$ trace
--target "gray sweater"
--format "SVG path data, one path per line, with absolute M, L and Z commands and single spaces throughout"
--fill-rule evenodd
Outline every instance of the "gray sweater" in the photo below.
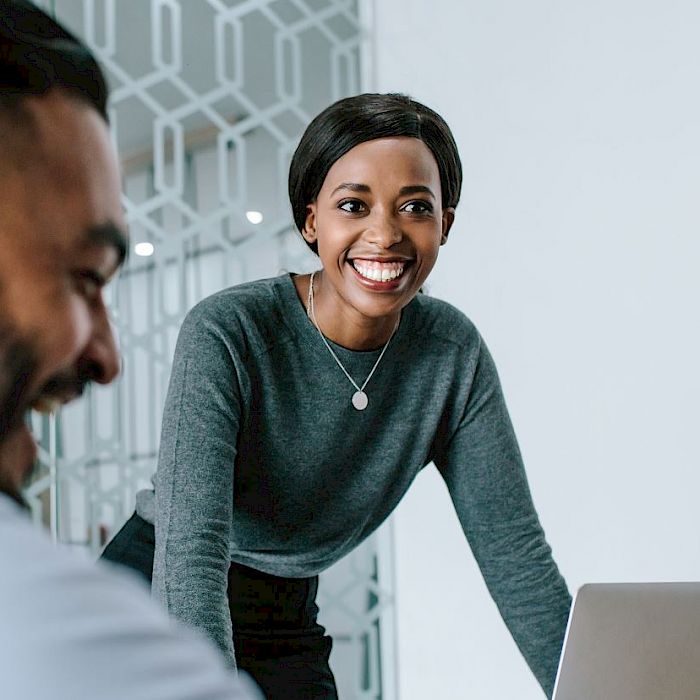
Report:
M 156 525 L 153 590 L 174 616 L 205 631 L 233 661 L 232 630 L 227 598 L 227 572 L 231 560 L 278 576 L 307 577 L 323 571 L 358 545 L 387 518 L 423 467 L 434 462 L 446 483 L 468 541 L 491 594 L 523 655 L 546 692 L 551 692 L 570 605 L 569 592 L 553 560 L 533 505 L 521 458 L 492 359 L 476 328 L 461 312 L 445 302 L 420 294 L 403 310 L 400 325 L 366 391 L 370 405 L 362 412 L 350 405 L 354 388 L 333 360 L 298 297 L 290 274 L 229 288 L 203 300 L 188 315 L 180 331 L 165 409 L 155 492 L 140 492 L 136 503 L 139 514 Z M 331 345 L 350 374 L 361 385 L 380 353 L 353 351 Z

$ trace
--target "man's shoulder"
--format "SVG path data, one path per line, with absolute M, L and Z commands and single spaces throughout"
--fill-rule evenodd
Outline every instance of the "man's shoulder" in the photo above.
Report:
M 124 606 L 128 614 L 135 613 L 158 624 L 167 624 L 153 605 L 145 586 L 129 574 L 89 560 L 87 556 L 53 544 L 45 532 L 39 529 L 22 509 L 0 493 L 0 606 L 3 610 L 3 617 L 23 614 L 32 617 L 41 613 L 58 622 L 57 617 L 94 614 L 99 617 L 109 613 L 110 608 Z M 12 595 L 22 593 L 12 606 L 7 604 Z M 93 592 L 99 592 L 99 604 Z
M 57 548 L 10 499 L 0 494 L 0 654 L 3 661 L 3 692 L 8 691 L 8 697 L 52 697 L 56 699 L 86 697 L 146 699 L 160 697 L 184 700 L 227 699 L 240 700 L 260 698 L 246 681 L 237 681 L 226 668 L 221 655 L 195 633 L 172 622 L 150 597 L 145 587 L 131 575 L 107 564 L 91 562 L 74 553 Z

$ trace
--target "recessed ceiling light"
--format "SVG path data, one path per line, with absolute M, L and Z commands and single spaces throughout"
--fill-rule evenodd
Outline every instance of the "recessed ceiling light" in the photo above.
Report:
M 154 251 L 154 247 L 152 243 L 148 242 L 140 242 L 135 244 L 134 249 L 135 254 L 139 256 L 147 257 L 153 255 Z
M 250 223 L 255 224 L 260 224 L 263 220 L 263 216 L 262 212 L 256 211 L 246 211 L 246 217 Z

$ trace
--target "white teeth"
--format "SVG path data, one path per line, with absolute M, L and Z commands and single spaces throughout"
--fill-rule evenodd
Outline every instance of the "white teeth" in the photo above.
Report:
M 387 282 L 397 278 L 404 272 L 405 262 L 399 262 L 381 263 L 377 261 L 354 260 L 352 263 L 354 267 L 361 276 L 374 281 Z
M 55 412 L 61 407 L 61 401 L 57 399 L 45 397 L 40 397 L 32 404 L 31 408 L 36 411 L 43 414 L 50 414 Z

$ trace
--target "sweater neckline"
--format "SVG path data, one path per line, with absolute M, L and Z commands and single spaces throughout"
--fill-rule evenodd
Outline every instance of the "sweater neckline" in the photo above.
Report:
M 286 309 L 291 309 L 291 317 L 288 316 L 290 322 L 297 332 L 303 336 L 307 341 L 313 338 L 320 341 L 319 331 L 307 315 L 305 307 L 298 295 L 293 279 L 298 273 L 288 273 L 283 276 L 281 288 Z M 384 346 L 370 350 L 354 350 L 338 344 L 326 337 L 326 339 L 336 353 L 349 357 L 366 358 L 377 357 L 381 352 Z M 402 311 L 400 322 L 391 343 L 393 345 L 405 334 L 409 319 L 413 312 L 414 300 L 410 301 Z

